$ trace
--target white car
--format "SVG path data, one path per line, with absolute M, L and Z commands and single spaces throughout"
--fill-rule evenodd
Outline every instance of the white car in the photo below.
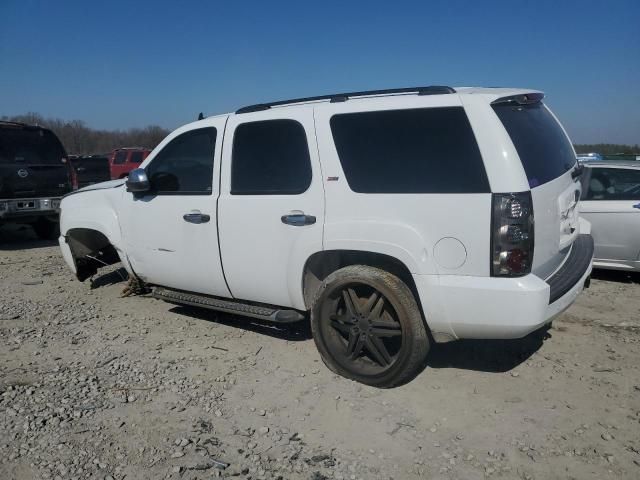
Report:
M 94 185 L 63 198 L 60 245 L 65 259 L 80 280 L 90 277 L 103 265 L 121 261 L 132 276 L 150 284 L 157 298 L 279 322 L 298 321 L 310 312 L 313 336 L 324 362 L 335 372 L 370 385 L 389 387 L 409 381 L 423 366 L 431 343 L 467 338 L 519 338 L 543 326 L 572 304 L 587 282 L 592 268 L 593 242 L 586 223 L 580 223 L 577 208 L 581 190 L 575 152 L 564 130 L 543 102 L 541 91 L 499 88 L 454 88 L 440 86 L 338 94 L 255 105 L 188 124 L 171 133 L 126 180 Z
M 579 162 L 592 161 L 602 161 L 603 159 L 602 155 L 601 155 L 597 153 L 585 153 L 581 154 L 577 154 L 577 159 Z
M 609 161 L 595 162 L 591 161 L 583 164 L 585 168 L 582 178 L 583 188 L 580 214 L 592 224 L 592 232 L 595 244 L 594 267 L 606 269 L 640 271 L 640 162 L 630 161 Z

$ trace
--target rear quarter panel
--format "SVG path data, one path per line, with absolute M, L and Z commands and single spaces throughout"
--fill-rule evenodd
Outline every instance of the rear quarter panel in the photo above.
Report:
M 580 196 L 581 184 L 573 180 L 570 170 L 554 179 L 534 188 L 530 188 L 526 173 L 519 155 L 507 131 L 491 106 L 492 96 L 470 94 L 462 97 L 483 157 L 492 192 L 496 193 L 531 192 L 534 210 L 535 227 L 534 231 L 535 242 L 532 272 L 541 278 L 547 278 L 562 264 L 570 250 L 570 245 L 580 232 L 577 227 L 578 219 L 575 198 Z M 567 136 L 558 119 L 554 117 Z
M 489 267 L 491 194 L 365 194 L 352 192 L 346 179 L 335 147 L 329 121 L 333 115 L 340 113 L 410 108 L 423 108 L 463 106 L 458 95 L 412 96 L 376 97 L 365 101 L 352 100 L 348 102 L 319 104 L 315 109 L 316 127 L 320 157 L 322 161 L 326 199 L 324 246 L 326 250 L 343 249 L 377 252 L 392 256 L 403 262 L 412 274 L 426 274 L 489 275 Z M 434 249 L 438 241 L 452 236 L 464 245 L 464 261 L 459 267 L 449 268 L 434 259 Z

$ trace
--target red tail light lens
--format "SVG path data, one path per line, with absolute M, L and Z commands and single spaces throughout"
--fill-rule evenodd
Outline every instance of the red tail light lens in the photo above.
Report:
M 530 274 L 534 250 L 534 220 L 531 193 L 527 192 L 520 193 L 492 194 L 492 227 L 491 250 L 492 259 L 491 272 L 492 276 L 520 276 Z
M 77 190 L 79 187 L 78 182 L 77 173 L 73 165 L 69 163 L 69 175 L 73 190 Z

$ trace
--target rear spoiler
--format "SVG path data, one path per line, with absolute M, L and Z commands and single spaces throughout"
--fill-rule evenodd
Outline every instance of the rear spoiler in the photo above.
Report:
M 544 97 L 544 93 L 528 93 L 509 96 L 499 98 L 490 103 L 492 105 L 511 104 L 524 105 L 528 105 L 537 103 L 541 101 Z

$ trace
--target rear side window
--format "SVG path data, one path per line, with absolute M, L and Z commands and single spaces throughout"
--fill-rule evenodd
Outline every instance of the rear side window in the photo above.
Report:
M 143 152 L 141 151 L 132 151 L 129 160 L 130 163 L 141 163 L 143 159 Z
M 543 103 L 539 102 L 531 105 L 495 104 L 493 108 L 511 138 L 521 160 L 531 188 L 544 184 L 560 176 L 573 167 L 576 162 L 576 156 L 568 139 L 561 127 Z
M 330 124 L 335 144 L 348 184 L 353 191 L 361 193 L 484 193 L 490 190 L 481 155 L 463 107 L 435 108 L 399 110 L 338 114 L 331 117 Z
M 640 169 L 608 168 L 597 168 L 593 167 L 591 171 L 588 188 L 583 193 L 583 200 L 640 200 Z
M 126 160 L 128 151 L 118 151 L 115 156 L 113 163 L 116 164 L 124 164 Z
M 235 131 L 233 145 L 231 179 L 231 193 L 235 195 L 268 194 L 300 194 L 307 190 L 311 182 L 312 174 L 309 151 L 304 127 L 298 122 L 290 119 L 278 119 L 274 120 L 244 123 L 238 126 Z

